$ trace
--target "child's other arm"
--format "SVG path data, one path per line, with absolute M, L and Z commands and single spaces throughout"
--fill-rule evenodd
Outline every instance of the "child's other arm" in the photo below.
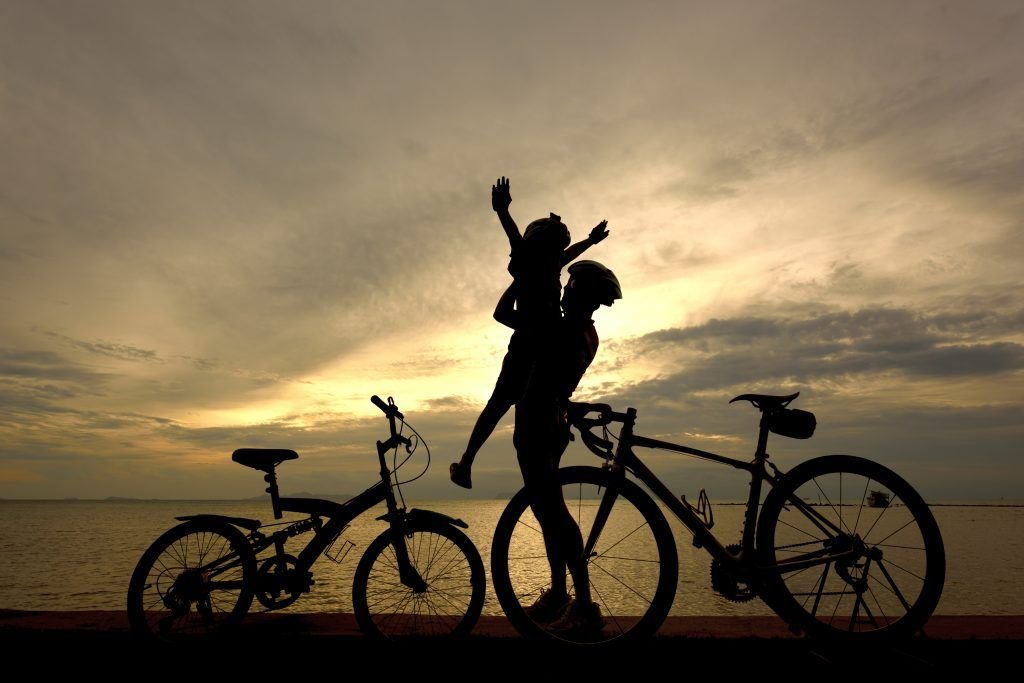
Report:
M 515 309 L 515 291 L 516 285 L 514 281 L 500 297 L 494 312 L 494 320 L 513 329 L 517 329 L 519 314 Z
M 607 221 L 604 220 L 592 229 L 591 233 L 588 237 L 570 246 L 563 251 L 561 263 L 563 266 L 573 261 L 581 255 L 589 247 L 602 241 L 608 236 Z
M 510 246 L 514 246 L 523 240 L 522 236 L 516 224 L 510 215 L 509 208 L 511 202 L 510 185 L 508 178 L 501 177 L 492 188 L 492 208 L 498 214 L 499 220 L 509 240 Z

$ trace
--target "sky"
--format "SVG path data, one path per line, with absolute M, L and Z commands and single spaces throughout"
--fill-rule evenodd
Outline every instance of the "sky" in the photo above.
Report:
M 392 396 L 431 448 L 430 470 L 405 488 L 407 498 L 503 497 L 520 487 L 508 415 L 476 460 L 473 492 L 456 489 L 446 477 L 497 377 L 508 334 L 490 315 L 507 282 L 508 244 L 490 207 L 490 187 L 500 175 L 511 178 L 512 214 L 521 225 L 555 211 L 578 239 L 607 218 L 611 237 L 585 254 L 616 271 L 624 298 L 594 315 L 602 346 L 573 398 L 638 408 L 637 432 L 745 459 L 753 454 L 758 413 L 728 399 L 743 392 L 802 393 L 794 406 L 816 412 L 819 431 L 807 442 L 773 437 L 768 451 L 783 470 L 817 454 L 850 453 L 875 459 L 900 473 L 930 500 L 1024 500 L 1024 307 L 1020 295 L 1024 234 L 1024 11 L 1019 2 L 340 2 L 336 0 L 202 2 L 4 0 L 0 13 L 0 498 L 235 498 L 261 494 L 261 476 L 230 461 L 235 447 L 293 447 L 301 456 L 279 470 L 284 492 L 358 493 L 376 478 L 375 442 L 388 432 L 369 395 Z M 729 500 L 744 494 L 747 480 L 733 470 L 653 451 L 644 460 L 676 491 Z M 411 478 L 427 464 L 422 447 L 402 472 Z M 564 461 L 599 464 L 577 443 Z

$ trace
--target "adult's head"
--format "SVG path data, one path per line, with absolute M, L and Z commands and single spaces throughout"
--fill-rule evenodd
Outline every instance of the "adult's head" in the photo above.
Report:
M 523 234 L 524 239 L 533 245 L 560 251 L 569 246 L 571 240 L 569 230 L 558 215 L 551 213 L 549 217 L 536 220 L 529 224 Z
M 621 288 L 615 275 L 609 268 L 595 261 L 582 260 L 574 263 L 568 267 L 569 279 L 563 290 L 562 305 L 567 315 L 589 315 L 602 305 L 611 306 L 615 300 L 623 298 Z

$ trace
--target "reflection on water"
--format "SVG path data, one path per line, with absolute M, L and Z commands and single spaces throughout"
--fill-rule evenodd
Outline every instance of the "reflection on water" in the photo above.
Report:
M 0 609 L 124 609 L 128 580 L 143 550 L 162 532 L 175 524 L 174 516 L 201 512 L 250 517 L 273 522 L 267 503 L 258 502 L 180 501 L 176 502 L 0 501 L 3 523 L 0 533 Z M 944 537 L 947 559 L 947 579 L 937 614 L 1024 614 L 1024 593 L 1018 589 L 1018 578 L 1024 570 L 1024 508 L 1001 507 L 934 507 L 934 513 Z M 667 513 L 679 554 L 679 582 L 672 614 L 685 615 L 772 614 L 759 600 L 733 604 L 710 589 L 710 556 L 693 546 L 689 533 Z M 322 557 L 313 568 L 316 585 L 287 611 L 351 611 L 352 576 L 360 556 L 386 525 L 373 519 L 379 513 L 367 513 L 355 521 L 344 536 L 356 545 L 340 565 Z M 491 534 L 507 501 L 440 501 L 414 503 L 416 507 L 434 509 L 464 519 L 471 525 L 467 531 L 488 566 Z M 743 506 L 716 504 L 714 533 L 725 543 L 739 541 Z M 484 614 L 501 613 L 489 584 Z M 548 570 L 542 558 L 533 569 L 522 571 L 542 576 Z M 309 536 L 300 536 L 288 542 L 292 554 Z M 642 543 L 629 544 L 630 555 L 645 552 Z M 627 560 L 615 560 L 621 568 Z

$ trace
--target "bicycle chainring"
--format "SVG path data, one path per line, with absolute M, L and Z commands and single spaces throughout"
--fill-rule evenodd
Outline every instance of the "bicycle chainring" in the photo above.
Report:
M 257 587 L 254 595 L 262 605 L 269 610 L 281 609 L 292 604 L 304 593 L 309 591 L 312 581 L 310 572 L 303 572 L 298 569 L 298 561 L 296 557 L 287 555 L 270 557 L 262 564 L 257 573 Z
M 717 559 L 713 559 L 710 572 L 712 588 L 728 600 L 739 603 L 747 602 L 758 596 L 751 581 L 744 572 L 738 572 L 722 563 Z M 727 546 L 727 550 L 734 555 L 739 554 L 741 547 L 738 543 Z

